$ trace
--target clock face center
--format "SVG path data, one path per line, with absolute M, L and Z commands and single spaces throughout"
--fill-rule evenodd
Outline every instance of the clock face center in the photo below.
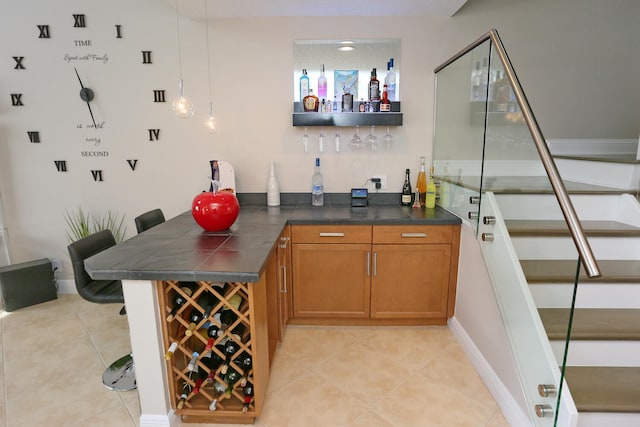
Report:
M 83 101 L 88 102 L 92 101 L 94 98 L 94 93 L 92 89 L 88 88 L 82 88 L 80 91 L 80 97 Z

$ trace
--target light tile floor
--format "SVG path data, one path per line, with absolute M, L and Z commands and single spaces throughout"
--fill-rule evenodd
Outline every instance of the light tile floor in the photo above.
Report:
M 423 427 L 440 426 L 509 427 L 499 408 L 448 329 L 444 327 L 290 327 L 276 354 L 263 413 L 255 423 L 257 427 Z M 0 422 L 6 427 L 40 426 L 99 427 L 118 427 L 137 426 L 140 412 L 137 392 L 115 392 L 105 389 L 101 382 L 102 373 L 107 365 L 129 351 L 127 317 L 118 315 L 119 307 L 113 304 L 101 305 L 86 302 L 76 295 L 63 295 L 57 300 L 4 314 L 1 320 Z M 204 424 L 183 424 L 195 427 Z

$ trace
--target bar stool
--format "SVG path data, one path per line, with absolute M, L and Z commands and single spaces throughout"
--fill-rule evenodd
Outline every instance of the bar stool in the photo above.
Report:
M 102 230 L 72 243 L 67 247 L 71 259 L 76 287 L 79 295 L 84 299 L 90 302 L 102 304 L 109 303 L 124 303 L 121 280 L 93 280 L 86 271 L 84 265 L 86 259 L 117 244 L 110 230 Z M 102 378 L 104 385 L 109 389 L 117 391 L 129 391 L 137 388 L 135 376 L 134 362 L 131 353 L 113 362 L 105 371 Z M 124 306 L 120 311 L 121 316 L 127 313 Z

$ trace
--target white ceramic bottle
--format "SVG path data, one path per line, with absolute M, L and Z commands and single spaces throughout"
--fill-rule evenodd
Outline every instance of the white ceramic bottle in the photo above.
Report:
M 272 160 L 270 167 L 270 175 L 268 180 L 267 191 L 267 206 L 280 206 L 280 194 L 279 185 L 275 173 L 275 166 Z

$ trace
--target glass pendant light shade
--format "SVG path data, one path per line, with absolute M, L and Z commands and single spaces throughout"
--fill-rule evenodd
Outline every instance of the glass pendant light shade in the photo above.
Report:
M 218 129 L 217 126 L 217 122 L 213 114 L 212 103 L 210 103 L 209 106 L 209 115 L 207 119 L 206 119 L 204 123 L 205 127 L 209 133 L 217 133 Z
M 179 83 L 179 90 L 178 97 L 174 100 L 172 104 L 172 108 L 177 117 L 182 118 L 188 118 L 194 116 L 194 107 L 193 103 L 184 97 L 183 80 L 181 79 Z

